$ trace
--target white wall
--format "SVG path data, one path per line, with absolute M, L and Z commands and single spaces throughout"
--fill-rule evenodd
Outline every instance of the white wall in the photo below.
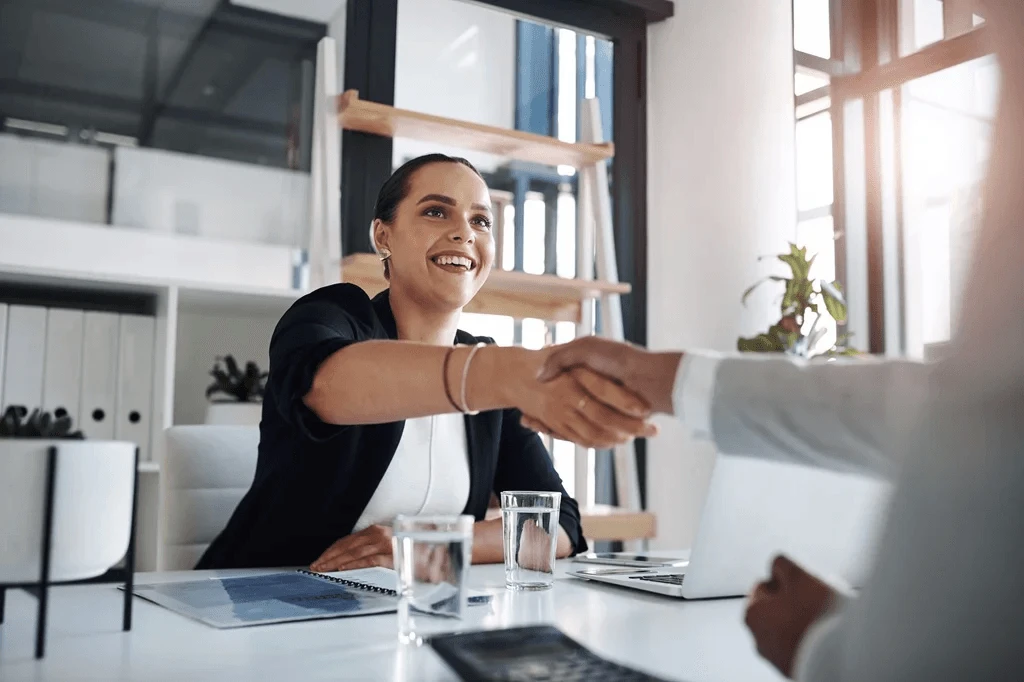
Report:
M 739 301 L 744 289 L 769 270 L 757 261 L 759 255 L 780 253 L 795 236 L 795 166 L 791 3 L 756 0 L 717 0 L 713 2 L 676 2 L 674 17 L 649 29 L 649 132 L 648 339 L 652 348 L 700 348 L 734 351 L 737 337 L 760 330 L 772 321 L 774 291 L 767 287 L 744 308 Z M 658 517 L 657 547 L 674 548 L 691 546 L 715 454 L 709 446 L 692 442 L 676 422 L 665 422 L 660 436 L 649 443 L 648 504 Z
M 508 128 L 514 128 L 515 84 L 515 17 L 500 11 L 457 0 L 400 0 L 398 10 L 395 106 L 431 114 Z M 489 155 L 410 140 L 395 139 L 393 159 L 396 167 L 411 157 L 436 151 L 464 156 L 484 170 L 492 170 L 501 160 Z

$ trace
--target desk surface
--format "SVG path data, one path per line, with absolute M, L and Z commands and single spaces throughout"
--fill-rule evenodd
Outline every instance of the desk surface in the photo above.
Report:
M 33 658 L 36 600 L 22 590 L 8 590 L 5 623 L 0 626 L 0 678 L 6 682 L 50 680 L 214 680 L 221 682 L 267 680 L 385 680 L 389 682 L 434 682 L 458 680 L 454 674 L 429 648 L 413 649 L 397 645 L 395 614 L 311 621 L 228 630 L 214 629 L 137 598 L 134 604 L 133 632 L 120 632 L 122 593 L 110 584 L 56 587 L 51 590 L 46 658 L 38 662 Z M 491 628 L 543 622 L 552 623 L 599 654 L 672 680 L 730 682 L 778 682 L 781 678 L 758 657 L 742 620 L 744 600 L 734 599 L 690 602 L 582 581 L 563 575 L 570 562 L 561 562 L 554 588 L 536 593 L 516 593 L 505 590 L 503 566 L 473 566 L 470 585 L 495 594 L 490 605 L 471 607 L 467 628 Z M 241 575 L 254 571 L 138 573 L 137 583 L 192 579 L 204 575 Z

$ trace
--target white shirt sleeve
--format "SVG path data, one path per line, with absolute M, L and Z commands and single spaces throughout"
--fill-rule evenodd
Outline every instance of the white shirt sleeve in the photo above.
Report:
M 715 378 L 721 356 L 708 352 L 695 353 L 687 352 L 683 356 L 677 373 L 673 391 L 673 406 L 675 415 L 686 423 L 694 438 L 711 439 L 711 407 L 715 384 Z
M 711 440 L 721 452 L 876 476 L 892 477 L 897 469 L 899 447 L 894 447 L 925 396 L 929 366 L 918 362 L 868 357 L 830 362 L 808 361 L 779 354 L 720 354 L 709 352 L 684 352 L 673 390 L 673 409 L 695 438 Z

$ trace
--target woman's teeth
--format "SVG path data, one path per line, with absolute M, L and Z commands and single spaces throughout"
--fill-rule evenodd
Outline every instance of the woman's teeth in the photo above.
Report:
M 473 265 L 472 261 L 468 258 L 459 256 L 439 256 L 433 259 L 436 264 L 441 265 L 446 265 L 462 267 L 468 270 L 472 269 Z

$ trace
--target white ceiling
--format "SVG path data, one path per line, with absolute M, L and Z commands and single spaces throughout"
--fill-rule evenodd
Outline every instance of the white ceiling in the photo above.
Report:
M 231 0 L 233 4 L 292 17 L 325 23 L 329 21 L 345 4 L 346 0 Z

